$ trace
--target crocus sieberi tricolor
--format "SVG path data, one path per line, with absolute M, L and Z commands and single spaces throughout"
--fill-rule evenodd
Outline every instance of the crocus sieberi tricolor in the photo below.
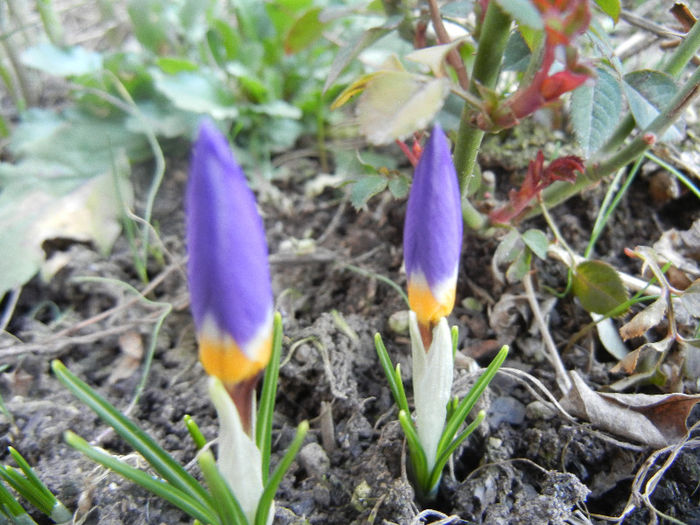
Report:
M 261 218 L 257 211 L 255 198 L 246 181 L 245 175 L 235 160 L 226 139 L 211 122 L 205 121 L 201 126 L 193 151 L 186 200 L 188 256 L 188 274 L 191 296 L 191 307 L 196 327 L 201 361 L 207 373 L 220 379 L 231 392 L 237 385 L 255 380 L 270 358 L 273 314 L 273 300 L 270 281 L 267 246 Z
M 416 314 L 419 325 L 425 329 L 430 328 L 451 312 L 454 305 L 457 274 L 461 248 L 462 230 L 462 221 L 459 186 L 455 168 L 452 161 L 449 145 L 442 129 L 436 125 L 422 153 L 415 171 L 407 206 L 404 231 L 404 257 L 408 283 L 408 295 L 410 307 Z
M 428 471 L 435 465 L 438 444 L 445 425 L 446 407 L 451 395 L 453 372 L 452 338 L 446 317 L 453 310 L 462 236 L 462 220 L 458 180 L 447 140 L 441 128 L 436 124 L 416 167 L 407 206 L 404 233 L 404 257 L 408 283 L 408 294 L 411 311 L 409 316 L 413 369 L 413 385 L 416 413 L 416 427 L 420 443 L 426 456 Z
M 261 471 L 261 455 L 254 437 L 254 388 L 270 357 L 272 341 L 273 303 L 268 262 L 268 253 L 262 220 L 257 210 L 255 198 L 240 167 L 236 162 L 226 139 L 209 120 L 201 124 L 192 155 L 186 198 L 188 260 L 188 276 L 192 310 L 198 339 L 200 360 L 210 377 L 210 394 L 218 414 L 220 423 L 218 469 L 229 484 L 245 513 L 252 522 L 263 489 Z

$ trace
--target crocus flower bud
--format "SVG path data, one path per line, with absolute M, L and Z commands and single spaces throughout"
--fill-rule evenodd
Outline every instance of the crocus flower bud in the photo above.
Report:
M 452 311 L 454 305 L 456 284 L 463 232 L 460 194 L 456 172 L 446 137 L 440 127 L 436 124 L 426 145 L 416 168 L 408 200 L 404 231 L 404 255 L 408 284 L 409 307 L 414 311 L 424 333 Z
M 188 262 L 188 277 L 191 296 L 191 307 L 196 327 L 201 361 L 207 373 L 220 379 L 233 396 L 236 384 L 252 383 L 251 390 L 255 379 L 268 363 L 271 352 L 273 301 L 268 262 L 268 252 L 262 220 L 257 211 L 255 198 L 247 183 L 242 169 L 235 161 L 227 140 L 210 121 L 203 121 L 192 154 L 189 180 L 186 195 Z

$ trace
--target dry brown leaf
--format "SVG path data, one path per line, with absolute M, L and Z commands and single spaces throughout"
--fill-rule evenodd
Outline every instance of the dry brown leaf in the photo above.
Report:
M 668 337 L 663 340 L 644 344 L 628 354 L 615 365 L 611 370 L 612 373 L 617 373 L 624 369 L 624 373 L 631 374 L 637 372 L 646 372 L 657 365 L 660 355 L 667 350 L 673 342 L 673 338 Z
M 690 316 L 695 317 L 700 317 L 700 279 L 696 279 L 689 287 L 688 286 L 680 297 L 680 303 Z
M 561 402 L 564 408 L 578 417 L 584 418 L 597 427 L 616 435 L 653 447 L 661 447 L 680 442 L 688 432 L 686 420 L 694 405 L 700 401 L 700 395 L 673 394 L 659 395 L 598 393 L 592 390 L 574 370 L 569 373 L 574 385 Z
M 700 246 L 700 219 L 697 219 L 688 230 L 682 231 L 671 229 L 663 233 L 659 239 L 653 246 L 654 251 L 658 254 L 661 261 L 667 261 L 671 263 L 679 270 L 685 274 L 688 280 L 692 282 L 700 276 L 700 266 L 697 261 L 698 255 L 698 246 Z
M 121 380 L 131 377 L 138 369 L 143 356 L 143 344 L 141 336 L 138 332 L 132 331 L 122 334 L 119 338 L 119 343 L 122 354 L 115 364 L 107 380 L 107 384 L 111 385 Z
M 661 322 L 665 315 L 667 307 L 667 303 L 664 297 L 662 296 L 638 313 L 627 323 L 620 328 L 620 334 L 623 340 L 627 340 L 634 337 L 638 337 L 642 335 L 648 330 Z

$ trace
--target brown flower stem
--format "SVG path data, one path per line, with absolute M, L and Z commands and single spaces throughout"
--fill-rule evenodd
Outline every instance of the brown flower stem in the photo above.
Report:
M 447 55 L 447 61 L 452 67 L 457 75 L 460 86 L 465 90 L 469 90 L 469 78 L 463 61 L 457 49 L 452 49 Z M 450 38 L 444 26 L 436 0 L 428 0 L 431 18 L 438 40 L 439 44 L 446 44 L 450 43 Z
M 253 410 L 254 404 L 253 397 L 255 393 L 257 384 L 262 374 L 258 374 L 253 377 L 232 385 L 226 385 L 226 389 L 238 411 L 239 416 L 244 430 L 249 436 L 253 437 Z

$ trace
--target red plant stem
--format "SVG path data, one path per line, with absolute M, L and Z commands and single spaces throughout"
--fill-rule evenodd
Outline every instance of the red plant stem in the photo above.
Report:
M 467 92 L 470 86 L 469 79 L 464 63 L 457 49 L 452 49 L 447 55 L 447 61 L 454 69 L 461 87 Z M 451 40 L 443 24 L 440 14 L 438 5 L 436 0 L 428 0 L 432 23 L 436 33 L 439 44 L 448 44 Z
M 418 158 L 414 154 L 412 150 L 402 140 L 396 139 L 396 143 L 401 149 L 404 154 L 409 160 L 413 167 L 417 167 L 416 166 L 418 162 Z

